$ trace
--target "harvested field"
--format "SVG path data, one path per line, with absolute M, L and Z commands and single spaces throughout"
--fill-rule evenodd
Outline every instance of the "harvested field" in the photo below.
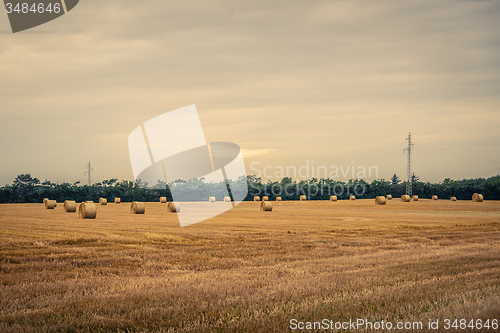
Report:
M 97 206 L 97 220 L 82 220 L 75 214 L 66 214 L 61 204 L 53 210 L 44 209 L 44 204 L 16 204 L 0 206 L 0 332 L 136 332 L 219 332 L 223 331 L 274 332 L 290 331 L 290 320 L 317 321 L 327 318 L 336 322 L 361 318 L 373 321 L 422 322 L 425 328 L 429 320 L 440 320 L 440 333 L 444 319 L 500 319 L 500 202 L 486 201 L 482 202 L 421 199 L 407 204 L 394 199 L 381 206 L 374 205 L 373 199 L 337 201 L 273 202 L 273 212 L 261 213 L 260 202 L 245 202 L 224 214 L 188 227 L 180 228 L 175 214 L 167 213 L 167 205 L 147 202 L 145 215 L 132 215 L 128 204 Z

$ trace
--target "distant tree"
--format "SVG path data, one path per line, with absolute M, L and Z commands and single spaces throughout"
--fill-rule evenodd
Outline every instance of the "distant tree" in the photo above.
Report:
M 113 179 L 115 178 L 108 180 L 104 180 L 103 179 L 102 184 L 106 186 L 111 186 L 117 182 L 119 180 L 117 179 Z
M 0 202 L 3 203 L 8 203 L 12 202 L 12 186 L 6 185 L 2 188 L 0 190 Z
M 384 196 L 388 194 L 392 194 L 391 189 L 392 182 L 391 181 L 387 181 L 383 179 L 379 179 L 381 180 L 373 180 L 371 184 L 369 185 L 368 190 L 367 197 L 369 197 Z
M 297 181 L 287 177 L 277 181 L 262 183 L 261 178 L 254 175 L 242 176 L 237 180 L 229 180 L 229 186 L 225 183 L 207 183 L 200 179 L 194 179 L 188 182 L 173 182 L 169 184 L 161 184 L 156 188 L 141 188 L 140 182 L 111 180 L 105 180 L 101 184 L 97 183 L 91 186 L 77 186 L 79 182 L 71 183 L 53 183 L 46 180 L 40 185 L 40 181 L 29 174 L 23 174 L 16 177 L 12 185 L 6 185 L 0 188 L 0 203 L 15 203 L 22 202 L 26 203 L 39 202 L 46 197 L 61 202 L 65 200 L 74 200 L 78 202 L 88 200 L 96 201 L 101 197 L 105 197 L 111 202 L 116 197 L 120 197 L 124 202 L 137 200 L 141 201 L 156 202 L 160 196 L 166 196 L 169 201 L 173 201 L 170 188 L 178 185 L 192 193 L 196 193 L 196 200 L 206 201 L 209 196 L 215 195 L 219 201 L 228 194 L 240 198 L 247 192 L 246 200 L 253 200 L 253 195 L 268 196 L 272 201 L 277 196 L 282 196 L 283 200 L 298 200 L 300 194 L 306 194 L 310 200 L 328 200 L 330 195 L 336 195 L 341 199 L 347 199 L 350 193 L 360 198 L 372 198 L 378 195 L 392 194 L 396 198 L 405 193 L 406 182 L 402 182 L 396 174 L 389 180 L 375 180 L 369 183 L 361 179 L 352 179 L 347 182 L 329 179 L 313 179 Z M 457 181 L 447 178 L 439 183 L 421 182 L 418 177 L 413 174 L 413 192 L 423 198 L 430 198 L 433 194 L 443 198 L 455 196 L 460 200 L 470 200 L 474 192 L 483 193 L 485 200 L 500 200 L 500 175 L 488 178 L 466 179 Z
M 396 185 L 400 183 L 401 181 L 399 177 L 398 177 L 396 173 L 391 177 L 391 179 L 392 185 Z
M 262 184 L 262 182 L 261 177 L 257 177 L 256 175 L 247 175 L 248 190 L 247 199 L 250 200 L 255 196 L 262 196 L 262 193 L 264 193 L 264 188 L 266 186 Z
M 416 182 L 420 180 L 420 177 L 418 176 L 414 173 L 412 175 L 412 183 Z
M 51 186 L 56 185 L 46 179 L 43 183 L 42 181 L 42 185 L 48 187 L 53 187 Z
M 40 184 L 39 179 L 31 177 L 31 174 L 22 174 L 17 176 L 13 182 L 13 194 L 15 198 L 15 202 L 35 202 L 36 198 L 33 197 L 36 192 L 36 186 Z

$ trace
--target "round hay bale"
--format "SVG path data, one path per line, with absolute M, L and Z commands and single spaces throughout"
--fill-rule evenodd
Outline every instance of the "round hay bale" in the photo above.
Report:
M 482 194 L 476 193 L 474 193 L 472 197 L 472 201 L 475 202 L 483 202 L 484 199 Z
M 168 212 L 179 212 L 180 210 L 180 203 L 176 202 L 169 202 L 167 208 Z
M 385 205 L 386 203 L 386 198 L 383 196 L 377 196 L 375 199 L 375 204 L 378 205 Z
M 282 201 L 282 197 L 276 197 L 276 201 Z
M 139 202 L 133 201 L 135 202 L 132 202 L 130 210 L 132 214 L 144 214 L 145 212 L 145 205 L 143 202 Z
M 349 198 L 349 200 L 354 200 L 357 198 L 353 195 L 352 194 Z
M 92 201 L 85 201 L 85 203 L 95 203 Z
M 121 203 L 121 199 L 119 198 L 115 198 L 114 201 L 115 204 L 120 204 Z
M 66 200 L 63 205 L 66 212 L 76 212 L 76 202 L 74 201 L 70 201 Z
M 43 204 L 46 205 L 46 203 L 49 199 L 48 198 L 44 198 L 43 200 Z
M 412 200 L 414 201 L 418 201 L 418 199 L 419 199 L 417 195 L 413 195 Z
M 258 196 L 254 196 L 254 201 L 260 201 L 260 197 Z
M 102 197 L 100 198 L 99 199 L 99 204 L 103 205 L 107 205 L 107 199 Z
M 268 201 L 262 201 L 260 206 L 260 210 L 263 211 L 272 211 L 272 202 Z
M 225 196 L 224 198 L 224 202 L 231 202 L 231 198 L 229 196 Z
M 330 199 L 328 200 L 333 201 L 337 201 L 337 199 L 338 201 L 337 196 L 332 196 L 334 195 L 330 196 Z
M 401 197 L 401 201 L 404 202 L 410 202 L 411 199 L 409 195 L 402 195 Z
M 392 200 L 392 195 L 388 194 L 386 197 L 386 200 Z
M 47 200 L 45 204 L 46 209 L 54 209 L 57 205 L 57 204 L 56 200 Z
M 433 195 L 432 198 L 432 200 L 438 200 L 438 196 L 437 195 Z
M 210 196 L 209 198 L 209 202 L 215 202 L 216 201 L 216 197 L 214 196 Z
M 450 201 L 457 201 L 457 198 L 456 197 L 452 197 L 451 196 Z
M 95 204 L 93 203 L 81 203 L 79 207 L 79 218 L 84 219 L 95 219 L 97 214 L 97 210 Z
M 263 196 L 262 199 L 262 201 L 269 201 L 269 200 L 268 196 Z
M 165 197 L 160 197 L 159 201 L 160 199 L 160 203 L 167 203 L 167 198 Z
M 306 201 L 307 199 L 308 198 L 304 195 L 301 195 L 300 197 L 300 201 Z

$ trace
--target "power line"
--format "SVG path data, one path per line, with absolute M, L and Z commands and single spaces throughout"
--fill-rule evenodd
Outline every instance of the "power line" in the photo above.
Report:
M 417 155 L 428 156 L 445 156 L 460 157 L 464 157 L 468 158 L 470 157 L 487 158 L 493 158 L 495 157 L 490 155 L 488 156 L 471 155 L 467 155 L 449 154 L 434 154 L 424 153 L 420 153 Z
M 419 150 L 428 151 L 452 151 L 457 150 L 467 152 L 499 152 L 499 150 L 498 149 L 492 150 L 487 150 L 469 149 L 462 149 L 459 147 L 455 148 L 419 148 Z
M 88 165 L 86 165 L 86 169 L 87 169 L 89 170 L 84 173 L 84 174 L 88 174 L 88 185 L 91 186 L 91 172 L 93 171 L 93 167 L 92 169 L 91 166 L 90 160 Z
M 458 145 L 462 146 L 467 145 L 500 145 L 500 143 L 436 143 L 438 142 L 427 143 L 423 142 L 425 143 L 417 143 L 420 144 L 424 144 L 439 145 Z
M 346 152 L 337 153 L 335 154 L 341 158 L 345 159 L 341 161 L 335 161 L 338 162 L 349 161 L 353 159 L 359 160 L 364 159 L 371 156 L 376 157 L 381 157 L 380 152 L 374 152 L 370 154 L 360 153 L 361 154 L 348 155 L 355 152 L 361 152 L 365 151 L 370 150 L 378 151 L 385 148 L 396 146 L 400 146 L 400 144 L 393 144 L 389 145 L 381 146 L 380 147 L 366 148 L 357 150 L 353 150 Z M 324 158 L 324 153 L 320 156 L 315 156 L 307 158 L 307 160 L 314 160 L 315 162 L 328 161 L 334 160 L 334 158 Z M 274 163 L 279 163 L 295 161 L 304 161 L 304 158 L 289 158 L 285 159 L 279 159 L 271 161 Z M 356 156 L 362 156 L 362 158 L 356 158 Z M 392 154 L 395 155 L 400 155 L 398 154 Z M 345 157 L 346 155 L 349 157 Z
M 408 195 L 412 198 L 412 181 L 411 162 L 411 152 L 413 145 L 411 141 L 411 134 L 410 132 L 407 139 L 408 143 L 408 147 L 404 150 L 407 152 L 408 156 L 407 175 L 406 191 L 406 195 Z

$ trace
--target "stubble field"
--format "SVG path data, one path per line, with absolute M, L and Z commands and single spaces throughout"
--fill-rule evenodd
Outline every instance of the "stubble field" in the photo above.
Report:
M 258 202 L 245 202 L 218 217 L 180 229 L 175 213 L 167 213 L 166 204 L 146 203 L 146 215 L 131 215 L 129 202 L 98 207 L 97 220 L 79 220 L 76 213 L 65 213 L 60 203 L 55 210 L 45 210 L 42 204 L 0 205 L 0 332 L 281 332 L 291 331 L 290 320 L 343 322 L 360 318 L 375 322 L 423 322 L 424 332 L 429 320 L 439 320 L 439 331 L 450 332 L 443 327 L 444 319 L 500 319 L 500 202 L 486 201 L 482 203 L 421 200 L 407 203 L 394 199 L 383 206 L 375 206 L 373 200 L 339 201 L 273 202 L 273 212 L 260 212 Z

